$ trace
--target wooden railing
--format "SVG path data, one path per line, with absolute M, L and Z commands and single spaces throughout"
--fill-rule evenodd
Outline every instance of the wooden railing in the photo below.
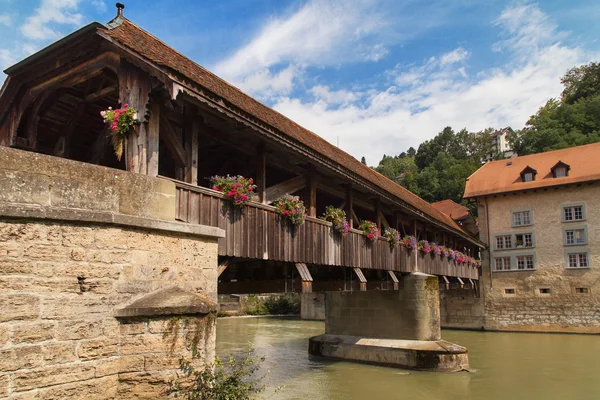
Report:
M 225 238 L 219 239 L 218 254 L 224 256 L 324 265 L 407 272 L 418 271 L 431 274 L 478 279 L 478 271 L 473 267 L 443 260 L 439 257 L 424 256 L 408 251 L 401 245 L 391 250 L 388 241 L 382 238 L 372 242 L 367 241 L 360 231 L 354 229 L 344 237 L 335 234 L 331 228 L 331 223 L 307 216 L 304 224 L 297 226 L 281 221 L 274 207 L 255 202 L 251 202 L 241 207 L 232 205 L 221 192 L 176 181 L 176 219 L 185 222 L 222 228 L 226 233 Z

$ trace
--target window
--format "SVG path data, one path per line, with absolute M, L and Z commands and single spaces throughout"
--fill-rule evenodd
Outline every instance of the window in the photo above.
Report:
M 555 178 L 558 178 L 567 176 L 567 171 L 565 167 L 559 167 L 554 170 L 555 176 Z
M 589 294 L 589 288 L 585 287 L 581 287 L 579 288 L 575 288 L 575 293 L 580 294 Z
M 540 288 L 538 289 L 540 294 L 549 295 L 551 293 L 551 289 L 549 288 Z
M 515 289 L 513 288 L 505 288 L 504 291 L 505 294 L 510 295 L 514 295 L 515 293 Z
M 527 256 L 518 256 L 516 257 L 517 261 L 517 269 L 520 270 L 533 270 L 534 268 L 534 263 L 532 254 Z
M 524 174 L 523 175 L 523 181 L 525 182 L 529 182 L 534 180 L 534 176 L 533 173 L 529 172 L 528 172 Z
M 510 249 L 512 246 L 512 239 L 511 235 L 504 235 L 502 236 L 497 236 L 496 239 L 496 248 L 499 249 Z
M 510 257 L 496 257 L 495 260 L 495 269 L 496 271 L 509 270 L 511 269 L 511 262 Z
M 531 219 L 531 212 L 529 211 L 520 211 L 518 212 L 513 212 L 513 226 L 523 226 L 530 225 L 532 224 Z
M 568 268 L 589 268 L 588 254 L 587 252 L 583 252 L 581 253 L 569 253 L 568 256 Z
M 583 205 L 578 205 L 574 206 L 567 206 L 563 207 L 563 221 L 581 221 L 585 219 L 584 209 Z
M 528 233 L 526 234 L 519 234 L 515 235 L 515 244 L 517 248 L 524 247 L 533 247 L 532 233 Z
M 565 244 L 568 245 L 581 245 L 586 244 L 586 238 L 585 229 L 575 229 L 573 230 L 566 230 L 565 233 Z

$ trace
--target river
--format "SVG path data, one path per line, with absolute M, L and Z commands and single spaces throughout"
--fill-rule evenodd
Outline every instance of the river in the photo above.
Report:
M 217 354 L 224 355 L 244 349 L 251 342 L 259 355 L 266 355 L 264 368 L 270 370 L 265 381 L 267 388 L 265 395 L 273 399 L 300 399 L 307 400 L 338 399 L 465 400 L 600 400 L 600 336 L 546 334 L 478 332 L 443 330 L 443 339 L 468 347 L 472 372 L 448 373 L 430 373 L 344 362 L 337 362 L 309 359 L 307 349 L 309 337 L 324 333 L 324 323 L 292 319 L 266 318 L 219 318 L 217 325 Z M 272 388 L 284 385 L 280 392 L 273 395 Z

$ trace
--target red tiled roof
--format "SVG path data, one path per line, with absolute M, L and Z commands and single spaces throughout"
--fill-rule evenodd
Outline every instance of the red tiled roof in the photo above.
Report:
M 439 211 L 449 216 L 455 220 L 459 220 L 468 216 L 469 214 L 469 209 L 466 207 L 455 202 L 451 200 L 444 200 L 436 202 L 430 204 Z
M 449 217 L 437 210 L 424 200 L 365 165 L 347 153 L 332 145 L 316 134 L 302 127 L 276 111 L 264 105 L 176 51 L 152 35 L 125 19 L 121 25 L 112 29 L 102 28 L 102 32 L 107 35 L 113 40 L 132 50 L 153 63 L 168 70 L 172 73 L 183 76 L 226 100 L 236 107 L 250 114 L 299 142 L 374 184 L 429 216 L 453 229 L 463 232 L 462 228 Z
M 596 143 L 564 149 L 495 161 L 487 163 L 469 177 L 466 184 L 464 198 L 471 198 L 486 195 L 534 189 L 590 181 L 600 180 L 600 169 L 597 164 L 600 157 L 600 143 Z M 569 165 L 570 169 L 567 177 L 554 178 L 551 170 L 559 161 Z M 527 167 L 534 169 L 537 173 L 534 181 L 523 182 L 520 174 Z

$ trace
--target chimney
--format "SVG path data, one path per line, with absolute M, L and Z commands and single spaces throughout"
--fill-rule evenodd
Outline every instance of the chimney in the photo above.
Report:
M 116 3 L 117 11 L 117 18 L 124 18 L 123 14 L 123 10 L 125 7 L 126 6 L 122 3 Z

